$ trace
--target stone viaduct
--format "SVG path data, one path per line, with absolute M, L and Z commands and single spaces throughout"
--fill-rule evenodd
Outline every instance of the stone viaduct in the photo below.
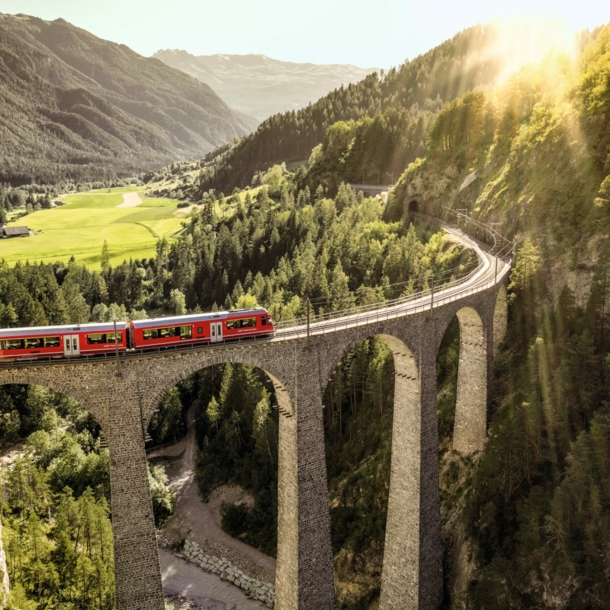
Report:
M 395 394 L 390 485 L 380 606 L 382 610 L 421 610 L 438 608 L 442 595 L 441 530 L 436 389 L 436 357 L 444 332 L 456 314 L 460 325 L 460 346 L 454 448 L 464 453 L 481 449 L 486 439 L 488 381 L 492 366 L 494 349 L 506 330 L 506 265 L 502 264 L 502 272 L 455 297 L 442 299 L 442 290 L 424 307 L 395 316 L 377 315 L 330 329 L 311 327 L 311 336 L 298 332 L 265 340 L 192 348 L 183 351 L 127 354 L 117 360 L 65 361 L 0 365 L 0 384 L 37 384 L 64 393 L 88 409 L 99 420 L 109 445 L 117 610 L 164 610 L 164 604 L 143 437 L 153 413 L 164 394 L 187 376 L 210 365 L 228 362 L 249 364 L 263 369 L 272 380 L 281 410 L 279 433 L 278 540 L 276 586 L 276 607 L 280 610 L 329 610 L 336 608 L 323 425 L 323 396 L 332 371 L 353 346 L 374 334 L 383 337 L 395 356 Z

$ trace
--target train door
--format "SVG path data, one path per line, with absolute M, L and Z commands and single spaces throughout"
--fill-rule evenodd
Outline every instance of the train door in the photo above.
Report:
M 211 322 L 211 342 L 214 343 L 223 341 L 222 328 L 222 322 Z
M 80 348 L 79 335 L 64 335 L 64 356 L 80 356 Z

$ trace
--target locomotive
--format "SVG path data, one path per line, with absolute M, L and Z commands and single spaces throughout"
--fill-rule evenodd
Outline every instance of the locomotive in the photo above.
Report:
M 275 330 L 274 320 L 265 308 L 248 309 L 148 319 L 129 322 L 117 322 L 115 336 L 115 322 L 43 327 L 34 327 L 0 330 L 0 362 L 42 358 L 64 358 L 141 350 L 165 348 L 193 344 L 212 344 L 241 339 L 272 336 Z

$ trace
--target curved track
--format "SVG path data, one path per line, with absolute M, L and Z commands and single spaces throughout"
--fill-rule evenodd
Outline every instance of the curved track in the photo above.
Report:
M 436 292 L 430 290 L 391 302 L 385 307 L 353 314 L 346 310 L 342 316 L 327 320 L 311 323 L 309 327 L 309 335 L 331 332 L 337 329 L 345 329 L 373 322 L 407 316 L 457 300 L 467 295 L 481 291 L 502 280 L 510 269 L 510 263 L 484 251 L 481 244 L 456 227 L 442 225 L 443 229 L 458 243 L 475 251 L 479 260 L 479 264 L 476 269 L 463 279 L 447 284 Z M 285 340 L 307 336 L 307 324 L 303 324 L 296 326 L 277 330 L 272 341 Z

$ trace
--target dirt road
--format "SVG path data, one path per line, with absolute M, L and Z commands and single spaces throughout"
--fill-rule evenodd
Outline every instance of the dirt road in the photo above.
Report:
M 198 403 L 194 403 L 187 414 L 188 432 L 186 439 L 175 445 L 150 454 L 149 457 L 174 456 L 184 452 L 181 459 L 170 464 L 167 469 L 170 485 L 177 496 L 176 511 L 166 526 L 163 533 L 172 543 L 186 538 L 196 541 L 206 553 L 226 558 L 252 577 L 269 582 L 274 582 L 276 563 L 274 559 L 226 534 L 220 527 L 218 513 L 222 498 L 219 494 L 213 494 L 210 503 L 203 503 L 198 493 L 194 470 L 197 457 L 197 447 L 193 425 Z M 236 502 L 237 497 L 247 502 L 247 494 L 235 488 L 225 488 L 224 497 Z
M 119 208 L 130 208 L 139 206 L 142 202 L 140 195 L 136 192 L 127 193 L 123 194 L 123 203 L 114 207 Z

